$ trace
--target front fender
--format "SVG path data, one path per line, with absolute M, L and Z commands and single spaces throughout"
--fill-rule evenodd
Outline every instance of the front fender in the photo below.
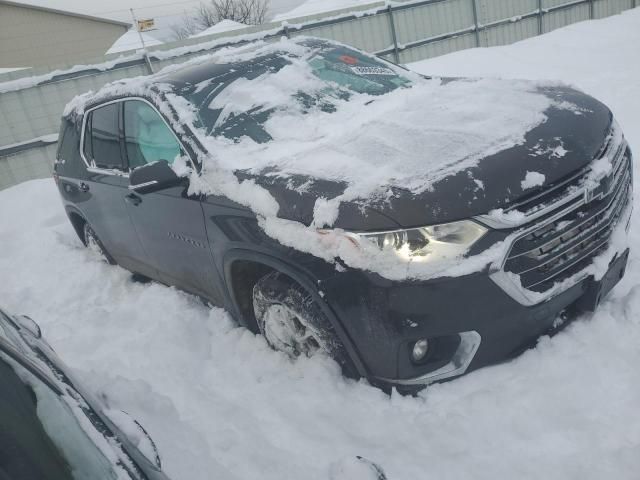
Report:
M 317 303 L 332 325 L 345 347 L 358 374 L 363 377 L 368 377 L 367 369 L 361 359 L 358 351 L 349 335 L 327 299 L 321 294 L 320 285 L 327 272 L 327 267 L 334 268 L 318 258 L 314 265 L 318 263 L 324 264 L 319 269 L 324 275 L 318 275 L 309 268 L 301 268 L 292 264 L 284 259 L 246 248 L 237 248 L 227 252 L 224 258 L 224 277 L 230 304 L 236 318 L 240 319 L 241 323 L 246 324 L 242 310 L 237 301 L 238 297 L 234 291 L 232 275 L 232 270 L 234 263 L 239 261 L 256 263 L 280 272 L 291 278 L 311 294 L 313 299 Z

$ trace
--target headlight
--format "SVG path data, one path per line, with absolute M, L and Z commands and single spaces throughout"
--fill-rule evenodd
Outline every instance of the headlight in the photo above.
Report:
M 412 229 L 375 233 L 365 233 L 353 234 L 353 239 L 370 241 L 383 251 L 393 252 L 401 260 L 407 262 L 429 262 L 459 257 L 466 253 L 472 245 L 476 242 L 487 232 L 486 228 L 472 221 L 465 220 L 456 222 Z

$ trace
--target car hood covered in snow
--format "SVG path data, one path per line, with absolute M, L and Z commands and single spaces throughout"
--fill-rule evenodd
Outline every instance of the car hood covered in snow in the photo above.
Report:
M 546 119 L 524 135 L 523 141 L 496 152 L 484 152 L 480 150 L 456 161 L 455 146 L 450 153 L 445 147 L 442 152 L 444 169 L 429 162 L 429 148 L 425 149 L 423 162 L 414 162 L 412 168 L 414 177 L 406 176 L 406 187 L 399 182 L 392 185 L 384 195 L 363 202 L 359 200 L 341 204 L 340 213 L 334 225 L 348 229 L 361 229 L 374 223 L 376 228 L 413 227 L 453 221 L 487 213 L 492 210 L 506 207 L 560 181 L 594 160 L 602 149 L 611 127 L 612 117 L 608 108 L 591 97 L 568 87 L 540 87 L 538 91 L 550 99 L 550 105 L 544 112 Z M 278 176 L 271 176 L 260 183 L 272 183 L 269 190 L 278 200 L 281 207 L 280 215 L 308 223 L 312 221 L 316 197 L 336 198 L 344 193 L 350 184 L 302 177 L 287 180 L 288 188 L 282 188 L 273 181 Z M 395 151 L 398 162 L 402 162 L 407 150 L 419 151 L 419 146 L 438 136 L 450 136 L 453 145 L 459 137 L 461 144 L 465 141 L 459 124 L 450 124 L 427 130 L 433 127 L 425 127 L 420 138 L 420 127 L 416 125 L 416 137 L 406 139 L 415 144 Z M 300 192 L 289 187 L 293 185 L 307 185 L 308 190 Z M 489 116 L 501 114 L 490 109 L 477 114 Z M 464 164 L 475 155 L 479 158 L 465 168 Z M 414 188 L 422 179 L 426 188 Z M 437 178 L 432 183 L 428 178 Z M 480 81 L 477 88 L 483 88 Z M 446 161 L 449 154 L 451 163 Z
M 599 102 L 566 86 L 511 80 L 426 78 L 334 42 L 305 38 L 285 41 L 244 51 L 236 49 L 220 53 L 213 63 L 202 62 L 165 78 L 174 94 L 166 95 L 174 104 L 186 101 L 191 107 L 177 106 L 181 122 L 196 117 L 195 128 L 204 146 L 201 174 L 194 188 L 203 193 L 221 193 L 249 207 L 264 217 L 275 216 L 320 228 L 372 229 L 417 226 L 466 218 L 500 208 L 561 178 L 592 160 L 605 139 L 611 121 L 609 111 Z M 223 183 L 245 182 L 242 195 L 236 187 Z M 250 194 L 248 185 L 264 187 Z M 265 203 L 265 192 L 271 199 Z
M 282 164 L 261 165 L 235 173 L 241 180 L 251 179 L 268 190 L 279 204 L 278 217 L 305 223 L 356 230 L 422 226 L 467 218 L 505 207 L 561 180 L 592 161 L 602 148 L 611 127 L 611 114 L 603 104 L 585 94 L 565 86 L 535 86 L 518 82 L 457 79 L 438 84 L 437 89 L 461 90 L 449 109 L 445 102 L 429 113 L 414 112 L 417 119 L 406 118 L 402 112 L 386 112 L 374 121 L 367 120 L 367 111 L 357 129 L 333 125 L 336 131 L 333 139 L 306 145 L 302 141 L 284 155 Z M 546 107 L 537 112 L 529 110 L 528 99 L 504 108 L 499 104 L 520 95 L 526 98 L 529 94 Z M 523 121 L 536 122 L 536 114 L 540 116 L 539 122 L 527 131 L 521 127 Z M 493 124 L 497 131 L 481 131 Z M 516 138 L 515 131 L 519 125 L 522 137 Z M 294 138 L 304 126 L 289 134 Z M 475 98 L 480 100 L 480 105 L 473 106 Z

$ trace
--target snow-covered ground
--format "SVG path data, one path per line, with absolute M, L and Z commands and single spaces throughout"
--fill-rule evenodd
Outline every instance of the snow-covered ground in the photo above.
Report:
M 124 410 L 141 420 L 159 445 L 167 473 L 175 479 L 328 479 L 340 460 L 360 454 L 382 465 L 391 480 L 423 478 L 525 479 L 637 479 L 640 468 L 640 371 L 640 252 L 633 249 L 626 277 L 596 314 L 583 316 L 560 335 L 542 339 L 537 348 L 507 364 L 480 370 L 453 382 L 433 386 L 415 398 L 388 396 L 368 385 L 342 379 L 335 363 L 317 358 L 293 363 L 268 348 L 262 339 L 234 326 L 226 312 L 205 307 L 195 298 L 161 285 L 132 283 L 128 272 L 101 263 L 80 245 L 62 211 L 52 180 L 27 182 L 0 193 L 0 302 L 12 311 L 30 314 L 40 323 L 48 340 L 79 376 L 104 395 L 110 407 Z M 560 80 L 571 83 L 606 102 L 612 108 L 635 151 L 640 151 L 640 8 L 623 15 L 579 24 L 507 47 L 470 50 L 420 63 L 413 67 L 427 73 Z M 637 207 L 630 231 L 632 248 L 640 244 L 640 220 Z

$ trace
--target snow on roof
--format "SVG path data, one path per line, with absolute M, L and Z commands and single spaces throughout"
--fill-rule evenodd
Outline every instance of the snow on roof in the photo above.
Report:
M 356 6 L 369 5 L 375 3 L 375 0 L 307 0 L 297 7 L 291 10 L 273 17 L 272 21 L 279 21 L 324 13 Z
M 0 67 L 0 74 L 7 73 L 14 71 L 22 70 L 31 67 Z
M 246 28 L 247 25 L 232 20 L 224 19 L 218 23 L 202 31 L 191 36 L 190 38 L 194 38 L 221 33 Z
M 134 29 L 130 29 L 118 39 L 113 44 L 105 54 L 112 54 L 126 51 L 143 49 L 143 46 L 139 36 L 141 35 L 144 41 L 144 47 L 156 46 L 163 43 L 144 31 L 140 33 Z

